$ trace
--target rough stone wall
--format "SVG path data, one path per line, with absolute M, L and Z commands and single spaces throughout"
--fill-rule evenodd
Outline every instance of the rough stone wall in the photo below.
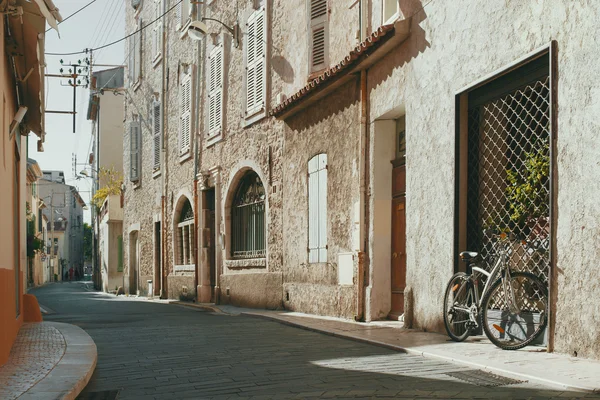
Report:
M 451 3 L 432 2 L 414 16 L 411 36 L 408 41 L 369 71 L 370 113 L 372 121 L 396 107 L 406 108 L 407 188 L 407 284 L 414 291 L 414 322 L 419 328 L 441 330 L 441 306 L 444 287 L 453 270 L 455 130 L 455 94 L 465 87 L 556 39 L 558 47 L 558 123 L 557 156 L 558 187 L 557 206 L 557 231 L 556 298 L 551 302 L 556 311 L 555 351 L 600 359 L 600 336 L 596 328 L 600 320 L 600 283 L 595 279 L 600 250 L 596 239 L 599 233 L 600 206 L 596 200 L 600 175 L 599 148 L 592 126 L 596 126 L 600 110 L 594 96 L 599 91 L 590 78 L 600 74 L 600 65 L 595 61 L 599 48 L 600 29 L 597 23 L 600 10 L 598 2 L 544 1 L 533 2 L 475 1 L 460 0 Z M 401 1 L 404 15 L 408 16 L 423 6 L 423 1 Z M 381 16 L 373 13 L 373 26 L 378 26 Z

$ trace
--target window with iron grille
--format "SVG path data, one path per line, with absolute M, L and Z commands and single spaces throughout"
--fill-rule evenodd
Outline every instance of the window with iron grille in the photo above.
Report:
M 264 186 L 258 175 L 253 171 L 247 171 L 241 180 L 237 189 L 232 206 L 231 214 L 232 212 L 231 227 L 232 237 L 231 256 L 235 259 L 258 258 L 265 257 L 265 251 L 266 247 L 265 238 L 265 200 L 266 198 Z
M 192 206 L 189 200 L 186 198 L 182 207 L 177 221 L 176 236 L 174 243 L 175 243 L 175 249 L 176 265 L 191 265 L 195 263 L 194 254 L 195 247 L 194 242 L 195 238 L 194 233 L 194 218 Z
M 491 262 L 495 258 L 497 242 L 494 235 L 503 232 L 509 233 L 512 239 L 510 247 L 512 268 L 531 272 L 545 280 L 549 278 L 550 260 L 550 94 L 549 56 L 544 56 L 468 94 L 468 140 L 466 220 L 466 244 L 469 249 L 478 250 Z

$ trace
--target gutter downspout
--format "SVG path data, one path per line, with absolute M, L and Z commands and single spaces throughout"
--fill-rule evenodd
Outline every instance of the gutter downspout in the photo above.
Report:
M 194 276 L 194 285 L 196 296 L 196 300 L 198 303 L 199 295 L 198 291 L 199 275 L 199 270 L 200 264 L 198 256 L 198 249 L 201 242 L 199 233 L 203 231 L 200 229 L 199 212 L 198 177 L 199 160 L 200 154 L 199 136 L 200 128 L 200 117 L 201 113 L 197 113 L 194 122 L 195 128 L 192 133 L 193 137 L 194 173 L 193 187 L 194 209 L 194 227 L 195 231 L 194 256 L 195 265 Z M 193 112 L 200 107 L 200 90 L 201 88 L 199 76 L 200 76 L 201 62 L 197 62 L 196 70 L 192 71 L 195 81 L 195 99 Z M 202 60 L 202 49 L 201 45 L 203 41 L 197 41 L 196 60 Z M 199 3 L 196 6 L 197 20 L 201 19 L 201 7 Z
M 369 167 L 368 169 L 369 157 L 369 141 L 368 116 L 367 70 L 362 70 L 360 74 L 361 111 L 360 120 L 360 152 L 359 169 L 360 189 L 359 212 L 359 249 L 357 255 L 357 287 L 356 300 L 357 298 L 355 321 L 364 321 L 365 309 L 365 276 L 367 260 L 367 241 L 368 203 L 367 199 L 368 195 Z
M 168 290 L 167 284 L 166 263 L 167 258 L 166 255 L 166 215 L 167 171 L 167 142 L 165 132 L 165 117 L 166 101 L 165 86 L 166 64 L 168 59 L 167 55 L 166 36 L 167 29 L 163 18 L 162 37 L 162 45 L 163 59 L 161 62 L 161 86 L 160 90 L 161 102 L 161 139 L 162 143 L 161 156 L 161 188 L 162 190 L 161 201 L 161 281 L 160 298 L 168 298 L 167 292 Z M 162 14 L 166 13 L 166 2 L 162 2 Z

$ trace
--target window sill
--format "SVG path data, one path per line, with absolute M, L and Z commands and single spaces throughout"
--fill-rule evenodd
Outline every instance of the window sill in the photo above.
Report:
M 245 118 L 243 126 L 244 129 L 249 127 L 253 125 L 267 117 L 267 113 L 265 108 L 264 107 L 259 110 L 251 114 L 247 117 Z
M 192 158 L 192 152 L 189 150 L 187 150 L 187 151 L 179 156 L 179 163 L 182 164 Z
M 152 178 L 154 179 L 161 176 L 161 171 L 160 169 L 153 171 Z
M 141 79 L 139 79 L 134 83 L 132 88 L 135 93 L 141 86 Z
M 175 265 L 174 268 L 174 272 L 194 272 L 195 270 L 195 265 L 193 264 L 189 265 Z
M 155 68 L 159 65 L 162 60 L 162 53 L 159 53 L 154 59 L 152 64 L 153 68 Z
M 223 140 L 223 136 L 222 131 L 221 133 L 215 134 L 208 136 L 207 135 L 205 147 L 207 148 L 212 146 L 217 143 Z
M 188 28 L 191 22 L 191 18 L 186 21 L 186 23 L 179 27 L 178 31 L 180 31 L 180 35 L 179 38 L 182 39 L 183 39 L 188 36 L 187 33 Z
M 132 182 L 133 184 L 133 189 L 136 190 L 134 189 L 138 189 L 142 186 L 141 184 L 141 180 L 139 180 Z
M 230 269 L 236 269 L 259 268 L 266 268 L 266 258 L 256 258 L 254 259 L 235 259 L 225 260 L 225 266 Z

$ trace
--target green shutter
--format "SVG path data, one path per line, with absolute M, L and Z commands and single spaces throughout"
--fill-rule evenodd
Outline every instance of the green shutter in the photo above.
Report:
M 117 272 L 123 272 L 123 238 L 122 236 L 118 236 L 118 263 Z

